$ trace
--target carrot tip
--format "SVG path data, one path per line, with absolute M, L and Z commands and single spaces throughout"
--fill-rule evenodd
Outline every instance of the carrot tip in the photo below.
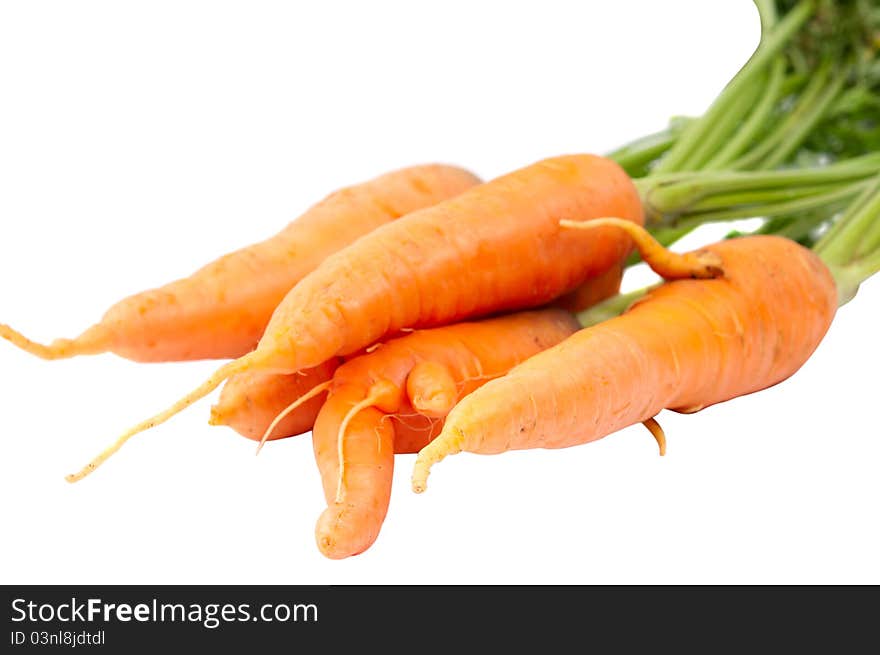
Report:
M 419 494 L 424 493 L 427 488 L 427 481 L 430 471 L 430 465 L 418 458 L 417 458 L 411 480 L 411 487 L 413 492 Z
M 206 396 L 218 387 L 225 379 L 247 368 L 255 357 L 253 353 L 228 363 L 216 370 L 212 376 L 198 387 L 163 411 L 139 423 L 126 431 L 77 473 L 67 476 L 68 482 L 76 482 L 88 476 L 113 455 L 132 437 L 160 425 L 195 402 Z
M 208 420 L 208 424 L 212 426 L 218 426 L 223 425 L 223 420 L 221 414 L 217 411 L 216 406 L 212 407 L 210 412 L 210 416 Z

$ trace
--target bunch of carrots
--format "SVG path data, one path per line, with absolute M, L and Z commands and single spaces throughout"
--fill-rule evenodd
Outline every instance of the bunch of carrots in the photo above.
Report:
M 182 280 L 124 299 L 78 337 L 39 345 L 4 324 L 0 336 L 47 360 L 109 352 L 141 362 L 228 359 L 209 379 L 162 412 L 130 428 L 68 481 L 88 476 L 135 435 L 165 421 L 222 386 L 209 423 L 227 426 L 260 443 L 311 432 L 327 504 L 316 524 L 317 547 L 329 558 L 342 558 L 362 552 L 375 542 L 389 507 L 395 453 L 418 453 L 411 487 L 424 492 L 431 467 L 455 452 L 498 453 L 513 449 L 568 447 L 596 440 L 634 423 L 644 423 L 665 453 L 665 437 L 654 417 L 663 409 L 690 412 L 777 384 L 797 371 L 822 340 L 839 306 L 852 299 L 862 281 L 880 269 L 880 102 L 878 98 L 880 18 L 869 2 L 756 0 L 762 23 L 761 45 L 703 116 L 677 119 L 667 128 L 607 155 L 577 154 L 551 157 L 485 182 L 462 168 L 435 164 L 404 168 L 333 193 L 268 240 L 225 255 Z M 760 228 L 681 255 L 665 248 L 700 225 L 748 217 L 763 218 Z M 652 288 L 619 295 L 622 270 L 641 259 L 664 280 Z

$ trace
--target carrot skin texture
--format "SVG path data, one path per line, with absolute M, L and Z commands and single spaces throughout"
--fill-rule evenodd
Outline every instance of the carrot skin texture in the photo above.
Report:
M 423 372 L 416 390 L 429 393 L 432 388 L 429 372 L 442 372 L 437 382 L 438 389 L 447 390 L 449 377 L 454 381 L 457 400 L 534 354 L 559 342 L 576 331 L 579 326 L 571 315 L 559 309 L 549 309 L 419 331 L 382 344 L 378 349 L 349 361 L 337 369 L 328 398 L 318 415 L 313 432 L 313 445 L 328 506 L 316 524 L 316 541 L 322 553 L 331 558 L 347 557 L 363 551 L 374 542 L 386 514 L 390 495 L 394 452 L 414 452 L 423 447 L 441 430 L 442 416 L 427 417 L 419 414 L 406 394 L 397 407 L 370 407 L 352 417 L 344 436 L 345 473 L 344 478 L 345 496 L 339 503 L 336 497 L 339 479 L 338 438 L 340 425 L 351 408 L 368 396 L 378 383 L 409 390 L 408 379 L 414 372 Z
M 259 440 L 274 418 L 292 402 L 316 386 L 331 379 L 341 360 L 334 358 L 318 366 L 293 374 L 276 374 L 257 372 L 246 373 L 231 377 L 224 386 L 217 402 L 211 409 L 210 425 L 229 427 L 248 439 Z M 268 440 L 273 440 L 302 434 L 311 430 L 327 394 L 319 394 L 293 411 L 278 424 Z
M 488 454 L 533 447 L 561 448 L 596 440 L 627 426 L 649 419 L 665 408 L 689 412 L 772 386 L 794 374 L 812 354 L 831 324 L 837 305 L 836 287 L 828 269 L 814 253 L 785 238 L 760 235 L 723 242 L 705 248 L 721 256 L 725 277 L 709 280 L 679 280 L 660 285 L 621 316 L 580 331 L 558 345 L 535 356 L 460 402 L 451 412 L 440 436 L 420 452 L 413 481 L 415 491 L 424 490 L 428 467 L 448 455 L 463 451 Z
M 611 215 L 642 224 L 643 213 L 638 193 L 625 172 L 614 162 L 594 155 L 571 155 L 544 160 L 471 189 L 454 198 L 416 212 L 377 229 L 327 259 L 288 294 L 276 310 L 248 365 L 284 373 L 314 366 L 330 358 L 350 354 L 402 328 L 430 327 L 495 312 L 539 306 L 576 289 L 579 285 L 618 264 L 628 254 L 632 241 L 618 229 L 599 227 L 587 234 L 558 226 L 559 217 L 581 220 Z
M 255 348 L 276 306 L 291 288 L 330 255 L 374 229 L 408 213 L 450 198 L 479 183 L 479 179 L 461 168 L 443 165 L 422 165 L 398 170 L 330 194 L 273 237 L 220 257 L 188 277 L 127 297 L 111 307 L 99 322 L 76 339 L 60 339 L 46 347 L 35 344 L 30 352 L 51 359 L 111 351 L 130 360 L 145 362 L 174 361 L 240 357 Z M 1 334 L 16 344 L 15 334 Z

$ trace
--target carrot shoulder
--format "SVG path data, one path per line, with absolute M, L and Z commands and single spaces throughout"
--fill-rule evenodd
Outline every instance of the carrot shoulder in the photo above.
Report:
M 186 278 L 126 298 L 109 309 L 100 322 L 75 339 L 60 339 L 47 346 L 33 342 L 6 325 L 0 325 L 0 336 L 38 356 L 51 360 L 110 351 L 136 361 L 164 361 L 238 357 L 254 349 L 274 310 L 287 292 L 327 257 L 372 230 L 410 212 L 451 197 L 480 182 L 476 177 L 460 168 L 442 165 L 425 165 L 402 169 L 336 192 L 315 205 L 273 237 L 221 257 Z
M 838 300 L 834 281 L 826 266 L 814 253 L 787 239 L 769 236 L 739 238 L 709 246 L 704 250 L 719 257 L 724 276 L 705 280 L 682 279 L 660 285 L 621 316 L 579 331 L 558 345 L 539 354 L 462 400 L 449 415 L 441 435 L 419 453 L 413 476 L 413 489 L 422 492 L 431 466 L 448 455 L 463 451 L 487 453 L 534 447 L 557 448 L 593 441 L 631 424 L 647 421 L 664 408 L 692 411 L 774 385 L 796 372 L 818 345 L 830 325 Z

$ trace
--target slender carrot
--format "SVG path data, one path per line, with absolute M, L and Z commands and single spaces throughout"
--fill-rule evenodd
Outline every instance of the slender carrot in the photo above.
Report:
M 336 192 L 315 205 L 272 238 L 225 255 L 186 278 L 126 298 L 109 309 L 101 321 L 74 339 L 58 339 L 48 345 L 36 344 L 8 326 L 0 324 L 0 335 L 22 349 L 45 359 L 58 359 L 110 351 L 132 360 L 146 362 L 238 357 L 254 349 L 274 310 L 288 291 L 327 257 L 367 233 L 410 212 L 454 196 L 480 182 L 474 175 L 460 168 L 443 165 L 424 165 L 402 169 Z
M 834 278 L 819 256 L 790 240 L 773 236 L 752 236 L 706 246 L 705 251 L 720 258 L 724 276 L 716 279 L 671 281 L 651 290 L 621 316 L 582 330 L 551 349 L 538 354 L 460 402 L 450 414 L 441 434 L 419 453 L 413 475 L 413 490 L 424 491 L 431 466 L 445 457 L 461 451 L 488 453 L 531 447 L 560 448 L 596 440 L 626 426 L 652 419 L 663 408 L 692 411 L 776 384 L 796 372 L 816 348 L 832 321 L 838 299 Z
M 418 331 L 383 343 L 379 348 L 347 362 L 337 369 L 326 401 L 316 419 L 313 434 L 314 453 L 321 473 L 328 506 L 317 522 L 316 537 L 320 551 L 330 558 L 342 558 L 362 552 L 374 542 L 387 512 L 391 486 L 394 453 L 424 446 L 439 432 L 443 418 L 460 399 L 483 384 L 507 372 L 514 365 L 570 336 L 579 326 L 571 314 L 559 309 L 548 309 Z
M 623 260 L 632 246 L 628 236 L 616 228 L 601 227 L 586 233 L 560 227 L 559 218 L 578 220 L 614 215 L 641 224 L 643 215 L 638 193 L 626 173 L 614 162 L 595 155 L 570 155 L 544 160 L 471 189 L 454 198 L 416 212 L 367 234 L 350 246 L 330 256 L 288 293 L 276 310 L 256 350 L 218 369 L 206 382 L 162 412 L 132 427 L 76 474 L 66 476 L 72 483 L 90 474 L 132 436 L 161 423 L 218 387 L 229 376 L 246 371 L 290 373 L 318 365 L 333 357 L 353 353 L 390 333 L 406 328 L 434 326 L 499 311 L 539 306 L 569 292 Z

